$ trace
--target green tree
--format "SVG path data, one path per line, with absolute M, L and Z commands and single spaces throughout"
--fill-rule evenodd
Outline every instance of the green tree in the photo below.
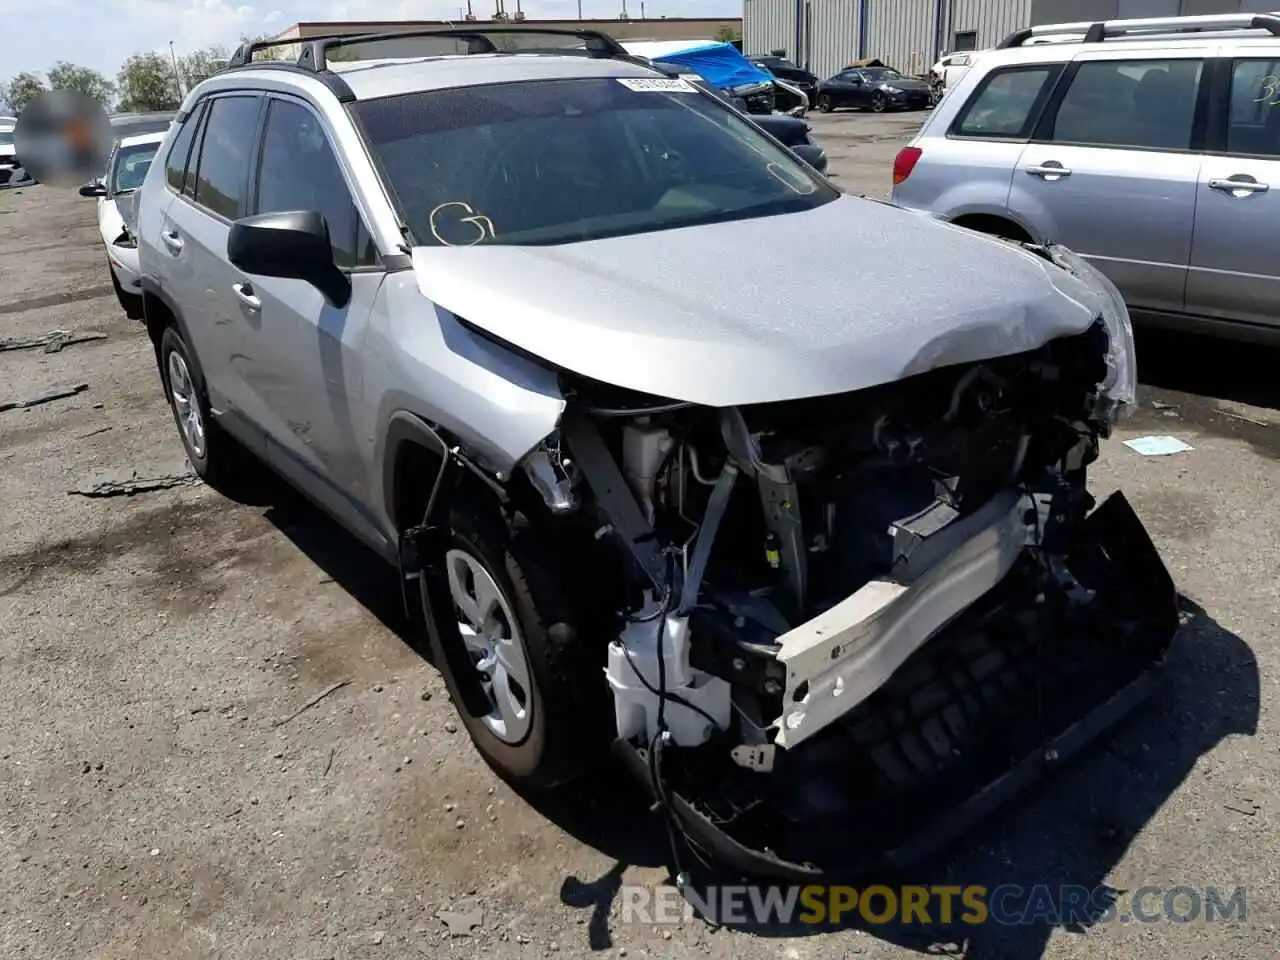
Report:
M 99 73 L 92 69 L 60 60 L 48 73 L 49 87 L 54 90 L 73 90 L 93 98 L 105 107 L 111 103 L 115 92 L 114 85 Z
M 179 69 L 188 90 L 224 68 L 229 57 L 228 51 L 222 45 L 214 45 L 201 50 L 197 50 L 178 59 Z
M 131 55 L 123 65 L 117 77 L 117 82 L 120 94 L 120 109 L 129 112 L 146 112 L 176 109 L 179 104 L 178 90 L 170 60 L 157 52 Z
M 12 77 L 9 82 L 0 89 L 0 98 L 9 104 L 14 113 L 19 113 L 31 102 L 41 94 L 47 91 L 48 87 L 39 75 L 31 72 L 20 72 Z
M 741 30 L 735 27 L 728 25 L 722 25 L 715 30 L 714 39 L 722 43 L 729 43 L 742 40 Z

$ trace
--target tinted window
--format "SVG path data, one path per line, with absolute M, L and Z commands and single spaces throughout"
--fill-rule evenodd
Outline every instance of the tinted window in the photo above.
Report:
M 323 214 L 327 222 L 336 265 L 350 267 L 374 262 L 368 258 L 368 248 L 358 249 L 357 238 L 359 219 L 349 188 L 319 120 L 305 107 L 291 101 L 271 100 L 264 129 L 255 210 L 260 213 L 309 210 Z
M 355 107 L 416 242 L 430 245 L 551 244 L 804 211 L 836 199 L 840 194 L 736 112 L 674 79 L 621 80 L 592 78 L 465 87 L 363 101 Z
M 902 79 L 902 75 L 896 70 L 889 68 L 868 68 L 862 72 L 864 77 L 874 83 L 879 83 L 898 79 Z
M 1227 151 L 1233 154 L 1271 156 L 1280 157 L 1280 60 L 1247 60 L 1234 63 L 1228 122 Z
M 172 188 L 178 191 L 182 190 L 192 142 L 203 115 L 205 103 L 201 102 L 182 125 L 173 140 L 167 155 L 166 166 L 167 181 Z
M 13 146 L 15 142 L 14 138 L 14 134 L 12 130 L 0 130 L 0 145 L 5 146 Z
M 1059 68 L 1056 64 L 1026 68 L 993 71 L 982 83 L 959 117 L 953 132 L 963 136 L 1002 138 L 1028 138 L 1036 119 L 1036 109 L 1047 89 L 1056 77 Z
M 212 100 L 202 139 L 195 191 L 195 201 L 217 214 L 233 219 L 239 216 L 250 165 L 250 150 L 253 142 L 260 101 L 254 97 L 225 97 Z
M 1168 150 L 1190 149 L 1202 62 L 1195 60 L 1137 60 L 1133 61 L 1094 61 L 1081 64 L 1062 100 L 1050 136 L 1055 142 Z

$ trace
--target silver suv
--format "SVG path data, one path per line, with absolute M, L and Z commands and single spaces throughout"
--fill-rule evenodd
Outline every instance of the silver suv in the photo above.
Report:
M 1268 340 L 1280 334 L 1280 108 L 1280 15 L 1227 15 L 1063 24 L 1021 30 L 978 60 L 895 161 L 893 199 L 902 206 L 925 210 L 952 222 L 1015 239 L 1064 243 L 1107 274 L 1143 319 Z
M 423 633 L 474 744 L 499 774 L 525 786 L 551 785 L 581 770 L 610 744 L 654 794 L 677 835 L 750 871 L 810 876 L 828 854 L 887 855 L 931 823 L 929 804 L 955 807 L 972 794 L 985 809 L 1012 761 L 1078 747 L 1076 715 L 1140 691 L 1176 626 L 1173 587 L 1141 524 L 1119 494 L 1091 512 L 1087 467 L 1134 396 L 1133 342 L 1126 309 L 1113 284 L 1065 248 L 1021 247 L 839 191 L 726 102 L 631 59 L 610 38 L 589 32 L 480 27 L 306 42 L 296 63 L 256 63 L 251 44 L 189 95 L 139 193 L 138 232 L 145 312 L 166 394 L 191 463 L 213 485 L 248 481 L 247 449 L 306 493 L 398 569 L 412 623 Z M 799 273 L 776 267 L 778 249 L 813 268 Z

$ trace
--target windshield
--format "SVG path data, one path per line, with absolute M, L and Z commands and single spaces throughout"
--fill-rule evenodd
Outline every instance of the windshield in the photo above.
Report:
M 681 79 L 656 77 L 640 79 L 597 78 L 516 83 L 427 91 L 360 102 L 354 107 L 416 244 L 440 246 L 557 244 L 807 210 L 835 199 L 840 194 L 791 154 L 763 136 L 747 120 Z
M 767 57 L 756 61 L 769 68 L 778 68 L 798 70 L 801 69 L 797 65 L 787 59 Z
M 110 179 L 110 189 L 113 194 L 128 192 L 140 188 L 159 146 L 157 142 L 127 147 L 120 147 L 116 151 Z
M 864 75 L 872 82 L 880 82 L 903 79 L 901 74 L 895 70 L 890 68 L 868 68 L 863 70 Z

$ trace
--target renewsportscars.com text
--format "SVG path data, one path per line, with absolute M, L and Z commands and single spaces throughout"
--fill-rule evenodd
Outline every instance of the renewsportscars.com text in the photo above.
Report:
M 990 888 L 978 885 L 890 886 L 874 885 L 859 889 L 851 886 L 721 886 L 681 892 L 672 887 L 623 886 L 620 894 L 622 923 L 676 924 L 698 915 L 719 924 L 914 924 L 1087 925 L 1113 923 L 1204 923 L 1241 922 L 1246 921 L 1246 892 L 1244 887 L 1143 886 L 1130 891 L 1075 885 L 1026 887 L 1009 884 Z

